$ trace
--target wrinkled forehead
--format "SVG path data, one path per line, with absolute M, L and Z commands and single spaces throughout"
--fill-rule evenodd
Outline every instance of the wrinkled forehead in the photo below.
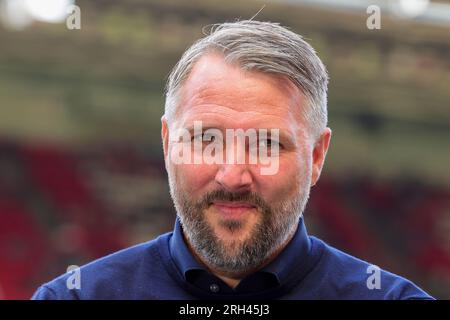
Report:
M 194 121 L 221 121 L 223 125 L 229 124 L 233 126 L 239 125 L 243 127 L 277 127 L 288 126 L 294 123 L 298 124 L 306 102 L 303 94 L 293 83 L 286 78 L 278 75 L 254 71 L 244 71 L 238 65 L 227 63 L 220 54 L 207 54 L 194 65 L 189 76 L 184 83 L 180 90 L 177 112 L 174 120 L 180 125 L 185 126 Z

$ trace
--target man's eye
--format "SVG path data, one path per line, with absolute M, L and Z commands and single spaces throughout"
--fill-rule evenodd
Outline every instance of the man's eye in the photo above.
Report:
M 264 140 L 263 141 L 263 145 L 267 146 L 268 147 L 272 145 L 272 140 L 268 139 Z
M 199 134 L 193 137 L 192 140 L 198 141 L 201 142 L 213 142 L 215 140 L 215 136 L 211 134 L 205 133 L 201 133 L 203 134 Z
M 280 143 L 278 141 L 270 139 L 264 139 L 259 141 L 259 147 L 262 148 L 260 147 L 265 147 L 269 148 L 273 145 L 271 144 L 278 144 L 280 148 L 281 147 Z
M 203 140 L 203 135 L 201 134 L 197 135 L 196 135 L 192 137 L 192 141 L 202 142 Z

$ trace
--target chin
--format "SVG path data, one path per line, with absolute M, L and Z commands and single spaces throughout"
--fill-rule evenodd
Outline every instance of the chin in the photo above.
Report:
M 215 234 L 218 239 L 227 243 L 234 242 L 238 241 L 239 242 L 245 241 L 251 237 L 251 232 L 253 228 L 249 225 L 248 221 L 220 221 L 213 224 L 213 229 Z M 235 227 L 235 223 L 243 224 L 239 227 Z

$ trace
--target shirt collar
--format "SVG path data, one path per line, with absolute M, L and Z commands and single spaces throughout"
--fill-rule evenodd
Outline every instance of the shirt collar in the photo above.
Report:
M 303 218 L 300 217 L 298 227 L 293 237 L 285 248 L 280 253 L 277 257 L 261 270 L 267 272 L 272 273 L 277 276 L 279 283 L 283 284 L 289 281 L 293 275 L 304 277 L 303 271 L 307 264 L 311 248 L 311 243 L 304 224 Z
M 205 270 L 206 268 L 197 261 L 189 250 L 186 243 L 184 239 L 180 221 L 177 216 L 174 229 L 173 234 L 170 240 L 169 249 L 170 247 L 170 253 L 176 265 L 182 274 L 185 279 L 186 273 L 191 270 Z
M 262 272 L 272 274 L 277 278 L 279 285 L 302 278 L 307 271 L 307 258 L 310 256 L 311 244 L 302 218 L 300 217 L 298 227 L 293 237 L 288 244 L 276 258 L 258 272 Z M 175 224 L 174 231 L 169 243 L 171 257 L 186 281 L 186 274 L 192 270 L 206 270 L 206 267 L 201 264 L 197 261 L 189 250 L 183 236 L 181 224 L 177 216 Z

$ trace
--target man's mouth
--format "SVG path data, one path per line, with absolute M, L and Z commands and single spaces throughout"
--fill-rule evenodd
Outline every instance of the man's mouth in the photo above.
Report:
M 247 213 L 256 208 L 254 205 L 245 202 L 229 201 L 213 201 L 211 205 L 215 209 L 220 213 L 223 217 L 231 219 L 238 219 Z

